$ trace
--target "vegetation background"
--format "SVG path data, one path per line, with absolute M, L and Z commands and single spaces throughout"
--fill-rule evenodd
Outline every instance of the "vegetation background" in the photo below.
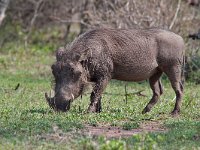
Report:
M 171 30 L 176 33 L 181 35 L 184 39 L 186 43 L 187 63 L 187 68 L 186 77 L 191 78 L 199 82 L 200 74 L 199 70 L 200 66 L 199 42 L 188 39 L 188 35 L 197 32 L 200 28 L 200 15 L 199 0 L 148 0 L 150 1 L 142 0 L 138 1 L 134 0 L 127 0 L 123 1 L 117 0 L 71 0 L 10 0 L 0 0 L 10 2 L 6 12 L 6 17 L 1 26 L 0 31 L 0 47 L 1 51 L 6 51 L 9 49 L 14 49 L 13 44 L 15 43 L 27 50 L 29 46 L 39 47 L 35 48 L 41 51 L 54 51 L 59 46 L 64 45 L 74 39 L 75 37 L 89 29 L 99 27 L 128 28 L 144 28 L 157 27 Z
M 163 149 L 177 149 L 181 148 L 190 149 L 198 149 L 200 141 L 200 97 L 199 93 L 200 87 L 200 41 L 187 38 L 189 34 L 197 33 L 200 28 L 200 0 L 194 0 L 99 0 L 0 0 L 0 149 L 76 149 L 152 149 L 160 148 Z M 58 114 L 49 109 L 44 100 L 44 92 L 49 91 L 52 86 L 51 83 L 52 78 L 50 66 L 55 60 L 54 55 L 55 50 L 59 47 L 67 44 L 80 34 L 90 29 L 101 27 L 126 28 L 144 28 L 157 27 L 172 31 L 182 36 L 186 44 L 186 65 L 185 69 L 186 79 L 186 89 L 180 118 L 172 118 L 167 114 L 172 108 L 174 104 L 174 94 L 165 76 L 163 78 L 166 93 L 160 102 L 151 113 L 142 116 L 141 111 L 151 96 L 151 92 L 146 82 L 140 83 L 127 83 L 129 95 L 124 96 L 124 82 L 113 81 L 107 88 L 103 103 L 104 111 L 100 114 L 85 114 L 84 111 L 87 108 L 89 95 L 86 94 L 83 99 L 79 99 L 75 101 L 70 112 L 66 114 Z M 164 133 L 157 132 L 149 133 L 140 133 L 125 139 L 119 138 L 110 139 L 105 137 L 98 136 L 93 139 L 93 136 L 86 136 L 82 134 L 82 130 L 88 125 L 97 127 L 102 125 L 112 127 L 118 127 L 126 130 L 140 128 L 143 123 L 151 124 L 154 120 L 156 123 L 167 129 Z M 138 91 L 143 91 L 147 97 L 138 96 Z M 128 104 L 124 102 L 126 96 L 128 99 Z

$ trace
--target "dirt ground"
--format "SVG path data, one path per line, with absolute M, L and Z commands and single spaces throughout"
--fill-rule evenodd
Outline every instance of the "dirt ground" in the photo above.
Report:
M 147 121 L 149 122 L 142 123 L 139 128 L 130 130 L 125 130 L 120 127 L 106 126 L 95 126 L 97 127 L 86 125 L 87 126 L 83 129 L 83 133 L 84 135 L 95 136 L 100 136 L 100 135 L 104 136 L 108 138 L 113 138 L 128 137 L 133 135 L 136 134 L 144 132 L 163 132 L 167 131 L 167 129 L 163 127 L 163 126 L 160 122 L 152 121 Z
M 107 138 L 107 139 L 112 138 L 126 138 L 136 134 L 138 134 L 146 132 L 166 132 L 167 130 L 167 129 L 163 127 L 162 123 L 161 123 L 157 121 L 147 121 L 143 123 L 141 123 L 139 128 L 130 130 L 125 130 L 121 127 L 115 127 L 107 125 L 99 125 L 97 126 L 85 125 L 84 129 L 78 130 L 74 130 L 70 132 L 65 133 L 56 126 L 53 127 L 54 133 L 49 134 L 45 134 L 39 135 L 37 137 L 40 141 L 41 139 L 45 140 L 48 140 L 53 141 L 59 143 L 65 143 L 66 141 L 70 142 L 69 141 L 77 137 L 78 136 L 87 136 L 92 137 L 103 136 Z

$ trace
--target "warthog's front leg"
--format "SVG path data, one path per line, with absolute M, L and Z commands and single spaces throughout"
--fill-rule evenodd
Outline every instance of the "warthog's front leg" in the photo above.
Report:
M 88 109 L 88 112 L 99 112 L 97 113 L 101 112 L 101 96 L 104 90 L 107 85 L 109 80 L 107 79 L 101 79 L 96 82 L 90 97 L 91 102 Z

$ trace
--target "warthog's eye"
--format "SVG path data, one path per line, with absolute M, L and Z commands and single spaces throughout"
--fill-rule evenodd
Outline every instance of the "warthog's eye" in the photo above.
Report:
M 73 75 L 75 78 L 79 78 L 80 77 L 82 73 L 78 68 L 77 66 L 76 68 L 72 68 L 73 72 L 72 70 L 73 74 Z
M 70 71 L 68 70 L 70 72 L 68 72 L 72 78 L 73 79 L 76 81 L 76 79 L 77 81 L 80 76 L 81 76 L 81 72 L 76 70 L 77 69 L 71 68 Z
M 70 72 L 70 74 L 73 78 L 77 79 L 81 76 L 81 72 L 76 65 L 72 64 L 70 64 L 70 67 L 65 71 Z
M 76 79 L 80 77 L 81 76 L 81 72 L 80 71 L 76 71 L 74 74 L 74 78 L 76 78 Z
M 71 72 L 74 72 L 74 69 L 73 68 L 69 68 L 70 73 Z

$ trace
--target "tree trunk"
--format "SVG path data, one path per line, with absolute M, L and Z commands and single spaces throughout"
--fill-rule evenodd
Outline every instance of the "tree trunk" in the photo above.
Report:
M 1 25 L 3 20 L 5 17 L 5 12 L 7 8 L 10 1 L 11 0 L 0 0 L 0 25 Z

